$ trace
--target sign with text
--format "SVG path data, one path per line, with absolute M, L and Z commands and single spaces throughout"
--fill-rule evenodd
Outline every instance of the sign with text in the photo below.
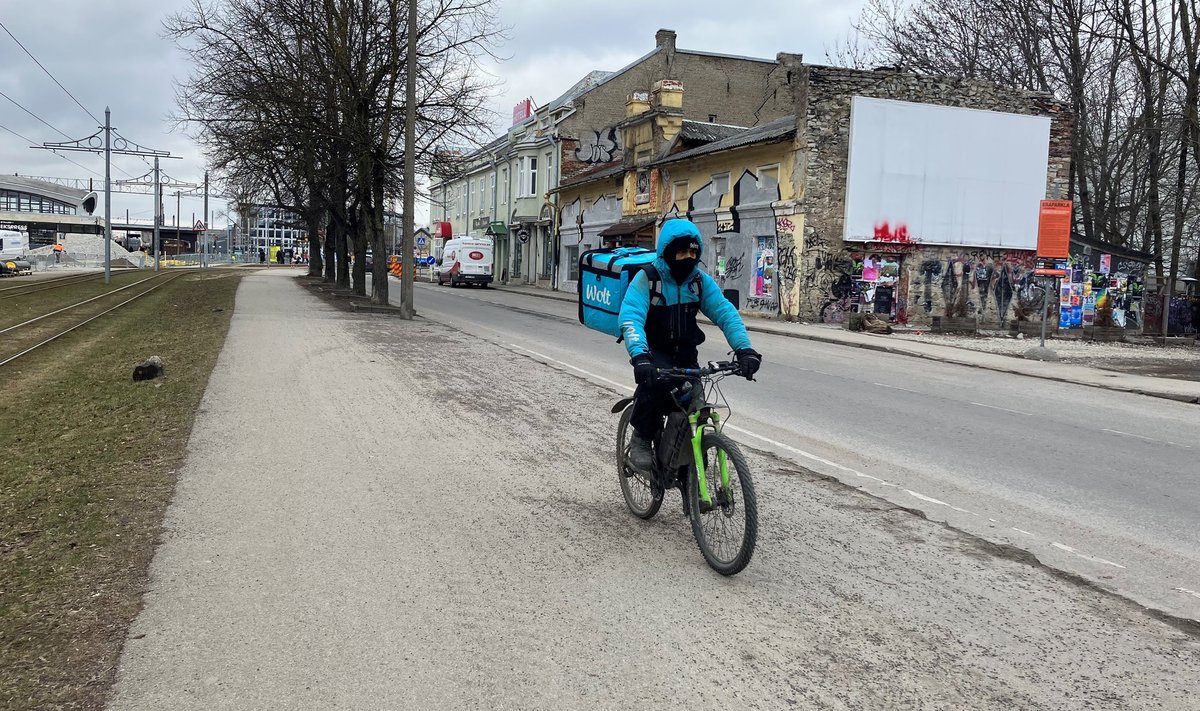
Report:
M 1069 246 L 1072 218 L 1072 202 L 1059 200 L 1042 200 L 1039 219 L 1037 247 L 1037 253 L 1038 257 L 1065 258 L 1069 256 Z

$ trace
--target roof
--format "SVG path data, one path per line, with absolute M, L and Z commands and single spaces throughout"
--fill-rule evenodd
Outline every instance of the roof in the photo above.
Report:
M 683 54 L 733 59 L 770 64 L 776 64 L 776 60 L 749 56 L 728 54 L 681 49 L 677 49 L 675 54 Z
M 728 138 L 747 130 L 747 127 L 724 124 L 702 122 L 684 119 L 679 135 L 682 140 L 697 142 L 710 143 Z
M 651 216 L 649 217 L 631 218 L 623 219 L 599 232 L 597 236 L 604 237 L 609 237 L 633 234 L 646 227 L 657 223 L 657 216 Z
M 1093 238 L 1089 238 L 1083 233 L 1071 232 L 1070 242 L 1100 253 L 1107 253 L 1125 259 L 1147 263 L 1154 261 L 1154 255 L 1125 246 L 1118 245 Z
M 623 175 L 625 169 L 622 162 L 618 161 L 615 164 L 597 167 L 581 174 L 577 175 L 566 181 L 561 182 L 559 186 L 553 192 L 557 192 L 567 188 L 617 177 Z
M 57 183 L 16 175 L 0 175 L 0 187 L 7 189 L 22 191 L 36 194 L 78 204 L 82 201 L 83 197 L 87 195 L 88 191 L 69 187 Z
M 558 108 L 578 96 L 592 90 L 612 77 L 616 73 L 602 70 L 593 70 L 583 78 L 561 95 L 555 99 L 548 105 L 551 110 Z
M 720 152 L 754 144 L 776 142 L 795 136 L 795 117 L 791 115 L 745 130 L 723 139 L 669 156 L 655 163 L 670 163 Z

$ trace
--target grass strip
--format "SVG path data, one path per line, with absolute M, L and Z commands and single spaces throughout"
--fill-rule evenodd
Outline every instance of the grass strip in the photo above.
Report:
M 128 626 L 139 610 L 150 559 L 184 454 L 193 418 L 228 329 L 238 282 L 245 271 L 219 270 L 184 275 L 156 291 L 31 354 L 0 369 L 0 581 L 0 709 L 101 709 L 111 686 Z M 165 378 L 133 384 L 132 366 L 152 354 L 166 361 Z

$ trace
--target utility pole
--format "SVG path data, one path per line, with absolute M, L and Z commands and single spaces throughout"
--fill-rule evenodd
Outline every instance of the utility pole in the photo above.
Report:
M 45 142 L 40 146 L 35 146 L 31 148 L 58 151 L 79 151 L 105 155 L 105 258 L 104 281 L 106 285 L 111 283 L 111 194 L 112 190 L 111 171 L 111 158 L 112 154 L 151 157 L 179 158 L 166 151 L 159 151 L 141 146 L 118 135 L 113 139 L 117 129 L 111 125 L 111 108 L 105 107 L 105 122 L 98 132 L 86 138 L 58 143 Z
M 159 159 L 156 155 L 154 165 L 154 198 L 155 202 L 154 209 L 154 249 L 155 271 L 158 272 L 160 268 L 159 264 L 160 260 L 160 225 L 162 214 L 162 201 L 160 177 Z
M 206 238 L 208 227 L 208 208 L 209 186 L 209 174 L 207 169 L 204 174 L 204 200 L 202 218 L 204 229 L 201 234 L 201 238 L 203 241 L 203 247 L 201 261 L 202 267 L 207 267 L 208 247 Z
M 402 245 L 401 296 L 401 317 L 412 319 L 415 315 L 413 300 L 414 292 L 413 277 L 415 270 L 414 244 L 415 178 L 415 141 L 416 101 L 417 25 L 418 21 L 417 0 L 409 0 L 408 5 L 406 77 L 406 104 L 404 170 L 403 184 L 404 190 L 402 222 L 403 226 Z

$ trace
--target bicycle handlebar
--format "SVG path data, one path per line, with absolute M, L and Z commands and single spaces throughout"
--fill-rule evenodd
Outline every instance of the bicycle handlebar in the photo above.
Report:
M 663 368 L 657 369 L 657 374 L 661 377 L 690 378 L 705 377 L 721 373 L 738 373 L 742 367 L 735 361 L 722 361 L 720 362 L 710 362 L 708 366 L 696 369 L 686 368 Z

